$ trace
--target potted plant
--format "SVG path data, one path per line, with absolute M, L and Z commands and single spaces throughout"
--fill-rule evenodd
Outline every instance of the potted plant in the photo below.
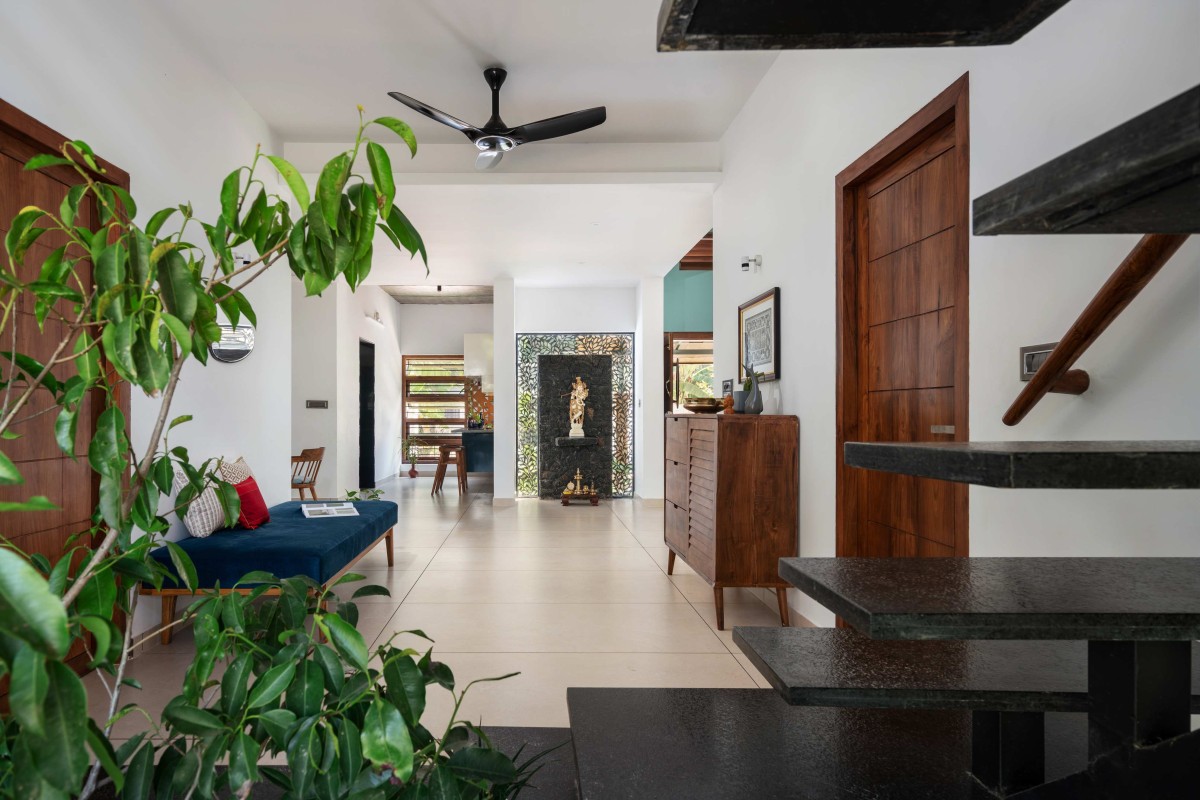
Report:
M 419 448 L 425 443 L 418 439 L 410 437 L 402 438 L 401 447 L 404 457 L 404 462 L 411 464 L 407 474 L 410 478 L 414 479 L 418 477 L 419 473 L 416 466 L 420 456 Z
M 99 500 L 91 529 L 80 531 L 71 551 L 54 563 L 0 541 L 0 670 L 11 682 L 0 716 L 0 799 L 89 797 L 101 790 L 127 799 L 249 797 L 255 785 L 269 780 L 294 798 L 509 797 L 519 791 L 532 769 L 495 750 L 474 726 L 457 720 L 436 735 L 421 722 L 428 691 L 451 691 L 458 709 L 463 694 L 449 667 L 435 660 L 420 631 L 398 634 L 371 651 L 357 628 L 357 598 L 387 590 L 363 585 L 344 601 L 307 578 L 248 574 L 249 595 L 197 588 L 195 569 L 184 550 L 166 541 L 174 570 L 150 556 L 170 526 L 169 515 L 183 511 L 207 486 L 214 486 L 228 522 L 239 515 L 238 493 L 216 473 L 217 458 L 193 464 L 186 449 L 168 444 L 168 433 L 191 417 L 170 418 L 172 399 L 185 364 L 205 365 L 211 343 L 219 340 L 218 307 L 232 322 L 256 320 L 244 289 L 283 257 L 311 296 L 342 278 L 353 290 L 369 275 L 376 229 L 398 249 L 426 257 L 421 237 L 394 203 L 394 184 L 387 152 L 365 134 L 369 128 L 397 133 L 415 155 L 416 141 L 407 125 L 391 116 L 364 122 L 361 110 L 353 145 L 324 165 L 313 198 L 299 172 L 284 159 L 256 152 L 251 163 L 228 174 L 221 187 L 219 216 L 197 220 L 189 203 L 160 210 L 140 223 L 132 196 L 104 179 L 102 166 L 86 142 L 65 142 L 58 153 L 32 157 L 25 169 L 72 170 L 79 182 L 56 208 L 24 207 L 11 222 L 0 267 L 0 335 L 5 343 L 0 401 L 0 485 L 19 486 L 23 475 L 4 451 L 33 396 L 49 397 L 57 409 L 56 440 L 71 455 L 85 396 L 100 406 L 86 461 L 97 475 Z M 175 624 L 195 627 L 195 657 L 178 692 L 149 732 L 122 742 L 111 739 L 114 721 L 136 710 L 121 700 L 129 657 L 140 644 L 133 631 L 141 583 L 161 588 L 166 580 L 181 583 L 201 596 Z M 119 399 L 129 388 L 159 399 L 148 443 L 135 454 Z M 69 649 L 85 640 L 92 667 L 106 674 L 104 711 L 91 718 L 85 685 L 66 662 Z M 23 340 L 14 327 L 17 303 L 54 322 L 36 341 Z M 0 514 L 50 510 L 63 499 L 36 496 L 0 504 Z M 62 244 L 39 263 L 26 263 L 30 246 L 44 234 Z M 260 175 L 270 165 L 279 172 L 292 197 L 269 193 Z M 99 211 L 90 227 L 76 224 L 85 201 Z M 186 477 L 186 486 L 166 506 L 177 471 Z M 352 171 L 360 153 L 366 154 L 370 180 Z M 256 252 L 249 264 L 234 260 L 234 248 Z M 281 758 L 286 770 L 260 764 L 268 753 Z

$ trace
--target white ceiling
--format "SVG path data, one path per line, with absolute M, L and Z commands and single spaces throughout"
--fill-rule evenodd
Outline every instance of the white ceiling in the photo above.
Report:
M 464 142 L 462 134 L 426 119 L 385 96 L 395 89 L 480 126 L 490 114 L 490 94 L 480 71 L 495 64 L 510 71 L 500 99 L 504 121 L 514 125 L 598 105 L 608 106 L 607 123 L 563 141 L 594 142 L 658 142 L 717 141 L 775 58 L 773 53 L 657 53 L 655 45 L 659 0 L 243 0 L 173 1 L 162 5 L 184 39 L 204 54 L 286 141 L 340 141 L 355 121 L 355 105 L 362 103 L 370 114 L 396 114 L 412 124 L 420 142 Z
M 304 173 L 315 173 L 329 156 L 351 136 L 359 102 L 372 114 L 392 114 L 409 121 L 425 149 L 412 162 L 393 149 L 400 203 L 427 241 L 432 275 L 426 280 L 422 266 L 397 256 L 381 238 L 370 284 L 489 284 L 501 274 L 528 285 L 630 285 L 645 275 L 663 275 L 712 225 L 711 195 L 719 177 L 719 154 L 716 143 L 775 58 L 773 53 L 657 53 L 654 45 L 660 0 L 342 0 L 175 0 L 161 5 L 181 37 L 217 68 L 288 144 L 287 153 Z M 459 133 L 431 121 L 385 96 L 396 89 L 478 125 L 490 114 L 489 93 L 480 71 L 491 64 L 510 70 L 500 101 L 505 122 L 514 125 L 597 105 L 608 106 L 605 125 L 550 143 L 531 143 L 508 155 L 495 173 L 473 173 L 474 148 Z
M 391 285 L 490 284 L 496 276 L 511 276 L 524 286 L 628 286 L 647 275 L 663 275 L 711 226 L 711 184 L 575 185 L 533 185 L 401 186 L 395 200 L 422 234 L 429 253 L 430 274 L 427 279 L 422 263 L 399 253 L 381 235 L 376 239 L 374 265 L 367 283 Z

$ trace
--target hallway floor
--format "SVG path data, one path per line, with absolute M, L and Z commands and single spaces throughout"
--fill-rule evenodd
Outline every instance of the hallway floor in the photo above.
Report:
M 393 632 L 420 628 L 435 640 L 433 656 L 451 666 L 460 688 L 472 680 L 519 671 L 516 677 L 471 688 L 459 715 L 478 723 L 499 726 L 567 726 L 567 686 L 752 688 L 769 686 L 731 641 L 734 625 L 778 625 L 777 611 L 747 590 L 730 589 L 725 592 L 726 631 L 716 631 L 712 589 L 679 560 L 673 577 L 667 576 L 662 507 L 635 500 L 604 501 L 599 507 L 564 507 L 553 501 L 521 500 L 514 506 L 493 508 L 490 482 L 472 478 L 471 494 L 460 497 L 449 480 L 441 497 L 430 497 L 431 478 L 402 478 L 381 483 L 385 498 L 399 503 L 394 567 L 389 570 L 382 545 L 360 560 L 354 570 L 390 590 L 392 596 L 360 598 L 360 630 L 369 642 L 385 641 Z M 156 643 L 130 663 L 130 672 L 145 688 L 127 691 L 122 702 L 137 702 L 154 715 L 178 690 L 194 649 L 189 631 L 182 631 L 168 647 Z M 448 692 L 431 688 L 425 722 L 432 730 L 445 723 L 454 703 Z M 106 696 L 94 674 L 87 678 L 94 713 L 99 713 Z M 146 725 L 133 715 L 122 720 L 114 734 L 129 736 Z M 422 639 L 402 636 L 397 642 L 423 650 Z

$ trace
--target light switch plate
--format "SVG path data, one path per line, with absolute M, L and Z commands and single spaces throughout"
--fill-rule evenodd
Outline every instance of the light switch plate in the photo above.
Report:
M 1028 382 L 1045 361 L 1058 344 L 1058 342 L 1020 347 L 1020 355 L 1019 376 L 1021 381 Z

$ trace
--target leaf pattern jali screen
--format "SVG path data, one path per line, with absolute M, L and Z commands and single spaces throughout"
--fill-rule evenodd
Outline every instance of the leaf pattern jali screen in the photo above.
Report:
M 612 356 L 613 402 L 613 463 L 612 489 L 614 498 L 632 496 L 634 483 L 633 460 L 634 418 L 633 398 L 634 394 L 634 335 L 629 333 L 616 334 L 517 334 L 517 497 L 537 497 L 539 493 L 538 414 L 538 356 L 545 355 L 603 354 Z

